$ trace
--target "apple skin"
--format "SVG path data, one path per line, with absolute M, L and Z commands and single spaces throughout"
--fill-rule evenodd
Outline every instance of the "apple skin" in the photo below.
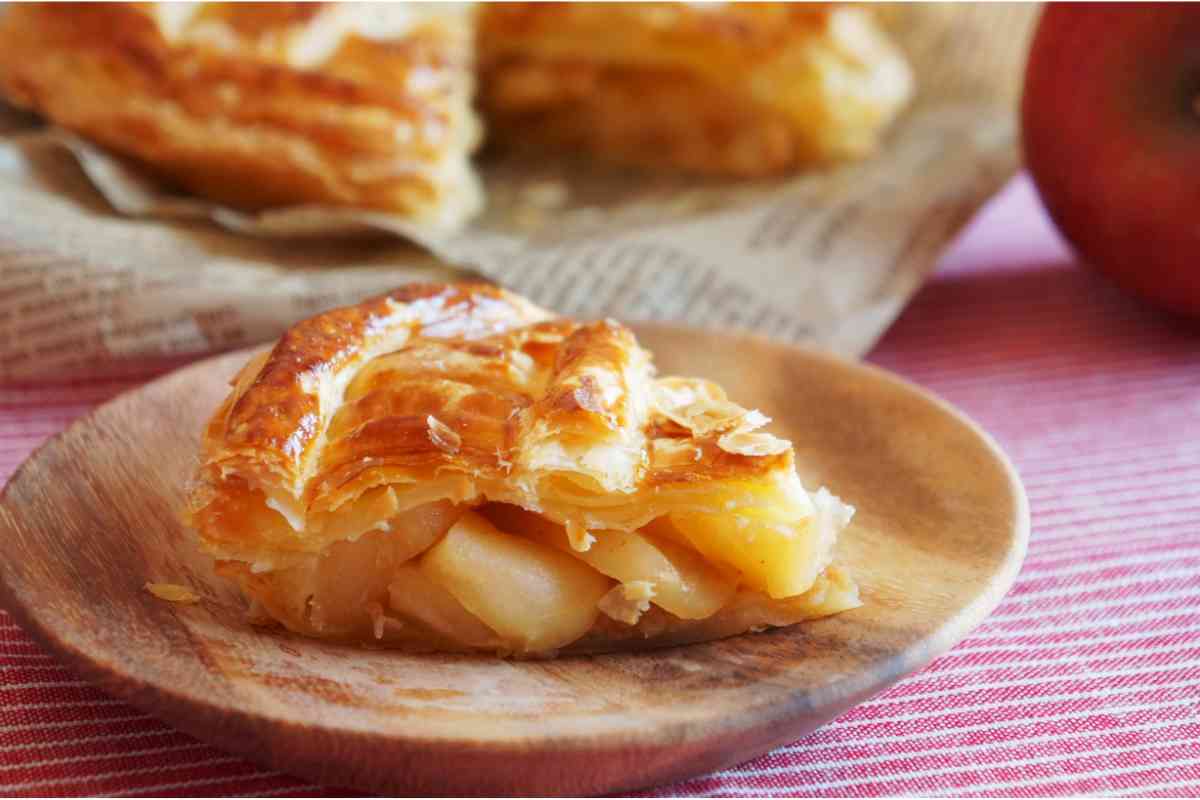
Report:
M 1023 147 L 1026 162 L 1048 213 L 1084 260 L 1125 288 L 1166 309 L 1190 316 L 1200 316 L 1200 5 L 1182 4 L 1079 4 L 1046 6 L 1032 42 L 1021 105 Z

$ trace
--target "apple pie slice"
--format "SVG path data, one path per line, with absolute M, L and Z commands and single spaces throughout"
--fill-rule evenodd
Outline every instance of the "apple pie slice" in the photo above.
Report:
M 421 4 L 190 3 L 12 4 L 0 14 L 0 92 L 4 97 L 147 167 L 191 192 L 235 207 L 252 210 L 311 204 L 344 206 L 388 212 L 431 231 L 455 229 L 482 206 L 481 191 L 469 160 L 481 132 L 471 109 L 473 86 L 473 19 L 469 9 Z
M 782 3 L 504 3 L 481 6 L 478 33 L 482 106 L 488 117 L 489 137 L 512 148 L 553 146 L 641 166 L 675 168 L 710 174 L 753 176 L 783 172 L 809 163 L 867 155 L 912 94 L 912 75 L 905 58 L 865 8 L 838 4 Z
M 855 583 L 831 561 L 832 547 L 854 510 L 823 489 L 809 494 L 796 477 L 791 445 L 760 429 L 769 420 L 730 401 L 720 387 L 702 379 L 655 376 L 650 357 L 628 329 L 612 321 L 581 323 L 553 315 L 508 292 L 483 285 L 416 285 L 299 323 L 243 368 L 203 433 L 203 453 L 186 515 L 222 573 L 237 580 L 259 614 L 308 636 L 414 649 L 532 655 L 645 647 L 707 640 L 832 614 L 859 605 Z

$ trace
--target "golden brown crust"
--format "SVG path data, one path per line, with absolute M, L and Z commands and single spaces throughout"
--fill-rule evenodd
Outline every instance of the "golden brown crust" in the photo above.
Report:
M 481 47 L 487 56 L 527 47 L 537 54 L 574 54 L 584 58 L 639 64 L 683 65 L 713 75 L 774 63 L 803 37 L 823 34 L 827 29 L 833 4 L 815 3 L 689 4 L 642 2 L 616 4 L 551 2 L 547 3 L 508 3 L 485 9 L 480 22 Z
M 304 390 L 305 376 L 333 375 L 366 354 L 373 340 L 386 335 L 401 337 L 394 344 L 401 347 L 408 339 L 423 336 L 426 328 L 440 328 L 449 337 L 467 333 L 482 304 L 495 300 L 503 305 L 502 313 L 511 312 L 514 320 L 525 322 L 517 306 L 508 307 L 503 291 L 485 284 L 450 287 L 417 283 L 368 300 L 357 305 L 335 309 L 294 325 L 281 337 L 247 389 L 230 408 L 221 429 L 210 432 L 210 437 L 222 436 L 227 449 L 246 447 L 277 451 L 296 465 L 309 450 L 318 431 L 315 420 L 321 416 L 320 393 Z M 396 314 L 399 305 L 408 313 Z
M 253 373 L 240 375 L 235 390 L 212 418 L 204 433 L 207 479 L 218 484 L 224 474 L 241 470 L 266 486 L 302 496 L 312 462 L 319 456 L 313 451 L 340 407 L 340 394 L 351 376 L 347 374 L 377 355 L 401 349 L 416 337 L 470 339 L 547 319 L 552 315 L 515 296 L 488 284 L 413 284 L 352 306 L 334 309 L 290 327 Z
M 0 19 L 0 89 L 8 100 L 141 162 L 192 192 L 247 210 L 307 204 L 342 205 L 392 212 L 427 227 L 452 229 L 479 207 L 478 191 L 467 159 L 479 135 L 469 107 L 472 84 L 471 33 L 465 16 L 455 12 L 435 13 L 399 25 L 387 41 L 371 38 L 371 20 L 355 21 L 352 16 L 384 13 L 378 9 L 296 4 L 200 4 L 193 13 L 168 4 L 14 4 Z
M 555 418 L 581 418 L 598 425 L 617 427 L 628 423 L 629 408 L 609 402 L 595 372 L 623 375 L 637 349 L 636 341 L 629 330 L 610 320 L 580 326 L 562 341 L 546 396 L 539 401 L 539 411 L 551 421 Z M 628 396 L 630 386 L 620 386 L 621 396 Z
M 808 502 L 794 475 L 791 447 L 767 434 L 754 434 L 778 445 L 769 452 L 746 454 L 728 442 L 729 433 L 756 428 L 766 420 L 728 401 L 717 386 L 678 377 L 653 381 L 649 357 L 626 328 L 611 320 L 583 325 L 556 317 L 505 291 L 485 285 L 414 285 L 298 323 L 235 379 L 234 389 L 206 427 L 202 465 L 190 506 L 208 544 L 218 555 L 268 562 L 289 552 L 316 552 L 330 542 L 318 532 L 323 517 L 379 486 L 396 486 L 403 508 L 439 499 L 477 503 L 489 498 L 535 509 L 562 523 L 594 528 L 635 529 L 672 510 L 752 509 L 772 520 L 793 502 Z M 251 506 L 266 499 L 270 509 L 259 517 L 285 517 L 290 525 L 228 526 L 206 515 L 225 504 Z M 698 480 L 710 489 L 702 501 L 691 495 Z
M 866 10 L 823 4 L 517 3 L 486 5 L 480 16 L 481 105 L 489 115 L 490 135 L 508 147 L 556 146 L 642 166 L 682 168 L 704 173 L 752 176 L 781 172 L 814 161 L 860 156 L 869 151 L 911 93 L 911 77 L 902 56 L 873 24 Z

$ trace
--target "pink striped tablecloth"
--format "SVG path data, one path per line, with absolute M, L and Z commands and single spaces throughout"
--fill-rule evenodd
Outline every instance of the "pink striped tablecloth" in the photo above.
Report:
M 647 793 L 686 796 L 747 795 L 972 795 L 1015 796 L 1119 794 L 1200 796 L 1200 329 L 1146 309 L 1076 265 L 1046 223 L 1026 179 L 1018 178 L 984 211 L 944 261 L 939 271 L 869 358 L 930 388 L 965 410 L 999 438 L 1024 476 L 1033 509 L 1033 533 L 1027 561 L 1012 593 L 978 631 L 929 667 L 804 739 L 737 768 Z M 307 795 L 332 791 L 260 767 L 190 738 L 83 683 L 32 642 L 7 616 L 0 612 L 0 794 L 238 794 Z M 127 379 L 0 390 L 0 476 L 6 477 L 38 443 L 96 404 L 153 376 L 144 371 Z

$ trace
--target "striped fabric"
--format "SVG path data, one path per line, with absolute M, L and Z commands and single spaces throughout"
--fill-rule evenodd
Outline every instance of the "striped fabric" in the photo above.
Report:
M 646 792 L 683 796 L 794 795 L 876 796 L 901 794 L 986 796 L 1111 795 L 1200 796 L 1200 392 L 1200 329 L 1145 309 L 1077 267 L 1050 231 L 1025 180 L 1019 179 L 987 209 L 869 359 L 926 385 L 962 408 L 995 434 L 1017 463 L 1029 490 L 1034 522 L 1029 557 L 1014 589 L 995 614 L 959 646 L 923 671 L 802 740 L 734 769 Z M 0 794 L 201 794 L 307 795 L 331 791 L 256 766 L 187 737 L 88 686 L 55 662 L 0 612 Z M 36 444 L 99 402 L 152 376 L 143 369 L 116 381 L 0 389 L 0 476 L 6 476 Z

